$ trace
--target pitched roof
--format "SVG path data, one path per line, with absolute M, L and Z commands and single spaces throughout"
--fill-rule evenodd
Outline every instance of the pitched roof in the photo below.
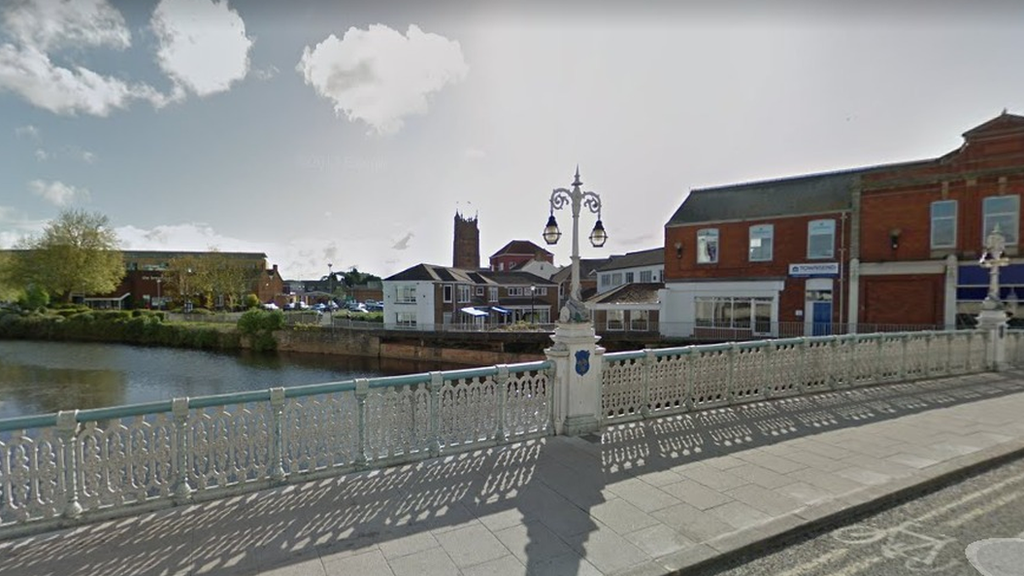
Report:
M 970 139 L 979 136 L 997 136 L 1012 132 L 1018 132 L 1024 129 L 1024 116 L 1010 114 L 1004 110 L 1002 114 L 967 131 L 961 135 L 966 139 Z
M 630 283 L 591 298 L 587 303 L 594 304 L 659 304 L 658 291 L 664 287 L 664 283 Z
M 659 247 L 646 250 L 627 253 L 623 255 L 612 256 L 608 262 L 598 268 L 597 271 L 604 271 L 647 266 L 664 265 L 664 247 Z
M 513 240 L 500 249 L 491 256 L 492 258 L 498 256 L 508 254 L 543 254 L 552 255 L 550 252 L 528 240 Z
M 386 281 L 413 281 L 446 282 L 481 285 L 554 285 L 554 282 L 528 272 L 518 271 L 495 272 L 483 270 L 473 271 L 429 264 L 418 264 L 384 279 Z
M 597 269 L 609 262 L 611 258 L 585 259 L 580 258 L 580 279 L 588 278 L 593 275 Z M 559 283 L 569 280 L 571 275 L 571 266 L 564 266 L 550 278 L 552 282 Z
M 674 225 L 731 220 L 738 220 L 846 210 L 851 208 L 851 189 L 860 175 L 874 168 L 861 168 L 852 170 L 807 175 L 790 178 L 764 181 L 693 190 L 671 218 L 667 225 Z

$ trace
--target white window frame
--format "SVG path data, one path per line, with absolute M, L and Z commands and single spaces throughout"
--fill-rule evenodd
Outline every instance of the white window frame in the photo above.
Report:
M 649 328 L 649 320 L 650 310 L 630 310 L 630 316 L 629 329 L 632 331 L 647 331 Z
M 807 259 L 812 260 L 833 259 L 835 256 L 835 243 L 836 219 L 821 219 L 808 222 L 807 249 Z M 812 254 L 812 237 L 816 236 L 829 236 L 830 240 L 827 253 Z
M 697 231 L 697 239 L 696 262 L 699 264 L 713 264 L 719 261 L 720 248 L 719 241 L 719 232 L 717 228 L 706 228 Z
M 930 206 L 930 245 L 932 249 L 940 249 L 955 248 L 957 239 L 957 218 L 958 208 L 956 200 L 942 200 L 932 202 Z M 944 243 L 937 241 L 936 233 L 937 229 L 936 224 L 939 222 L 948 222 L 952 224 L 952 234 L 949 243 Z M 948 215 L 936 216 L 936 208 L 941 206 L 952 206 L 952 214 Z
M 629 284 L 634 282 L 635 275 L 634 272 L 625 272 L 625 283 Z
M 981 246 L 985 246 L 987 242 L 987 236 L 991 233 L 994 226 L 992 220 L 1004 218 L 1008 216 L 1012 217 L 1013 225 L 1006 227 L 1000 226 L 1000 231 L 1006 240 L 1006 245 L 1011 246 L 1016 246 L 1018 242 L 1020 203 L 1018 195 L 1002 195 L 1000 196 L 990 196 L 983 199 L 983 233 Z M 1015 205 L 1013 211 L 1006 211 L 996 212 L 992 211 L 990 207 L 991 201 L 997 200 L 1003 201 L 1011 199 Z
M 774 224 L 763 224 L 749 227 L 748 254 L 749 261 L 754 262 L 769 262 L 773 260 Z
M 621 309 L 610 309 L 606 311 L 606 330 L 611 331 L 623 331 L 625 328 L 625 311 Z
M 465 303 L 470 302 L 471 298 L 471 287 L 468 285 L 458 285 L 458 303 Z
M 480 297 L 484 296 L 485 291 L 484 293 L 485 288 L 482 286 L 477 286 L 476 289 L 476 296 Z
M 648 283 L 653 282 L 653 271 L 648 270 L 644 271 L 639 271 L 639 282 L 644 283 Z
M 414 304 L 417 302 L 416 285 L 398 285 L 396 288 L 396 304 Z
M 444 303 L 451 303 L 453 298 L 453 286 L 450 284 L 445 284 L 442 288 L 442 298 Z
M 396 312 L 396 326 L 407 328 L 415 328 L 417 325 L 417 314 L 414 312 Z
M 499 291 L 498 287 L 489 287 L 489 302 L 499 302 Z

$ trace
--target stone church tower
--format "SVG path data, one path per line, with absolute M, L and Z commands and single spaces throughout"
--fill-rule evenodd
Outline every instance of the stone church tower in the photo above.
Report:
M 477 270 L 480 266 L 479 231 L 477 217 L 470 218 L 464 217 L 457 211 L 454 220 L 453 267 L 460 269 Z

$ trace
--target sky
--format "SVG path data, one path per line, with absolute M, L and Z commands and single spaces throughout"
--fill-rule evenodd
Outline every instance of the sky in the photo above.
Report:
M 541 244 L 552 189 L 570 186 L 578 164 L 584 189 L 599 194 L 608 243 L 597 250 L 584 240 L 597 217 L 585 211 L 580 218 L 582 257 L 593 258 L 659 247 L 665 224 L 691 189 L 939 156 L 960 146 L 962 133 L 1006 110 L 1024 115 L 1024 4 L 1017 2 L 689 2 L 641 1 L 605 8 L 594 2 L 369 2 L 206 0 L 0 0 L 0 249 L 39 232 L 64 208 L 106 214 L 126 250 L 264 251 L 286 279 L 310 279 L 353 267 L 385 277 L 421 262 L 451 266 L 454 213 L 479 217 L 481 263 L 512 239 Z M 565 208 L 555 213 L 565 235 L 552 250 L 557 265 L 569 264 L 571 214 Z

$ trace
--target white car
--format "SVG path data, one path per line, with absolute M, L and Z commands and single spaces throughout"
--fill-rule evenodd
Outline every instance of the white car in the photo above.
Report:
M 262 305 L 263 309 L 268 310 L 279 310 L 280 308 L 273 302 L 269 302 Z

